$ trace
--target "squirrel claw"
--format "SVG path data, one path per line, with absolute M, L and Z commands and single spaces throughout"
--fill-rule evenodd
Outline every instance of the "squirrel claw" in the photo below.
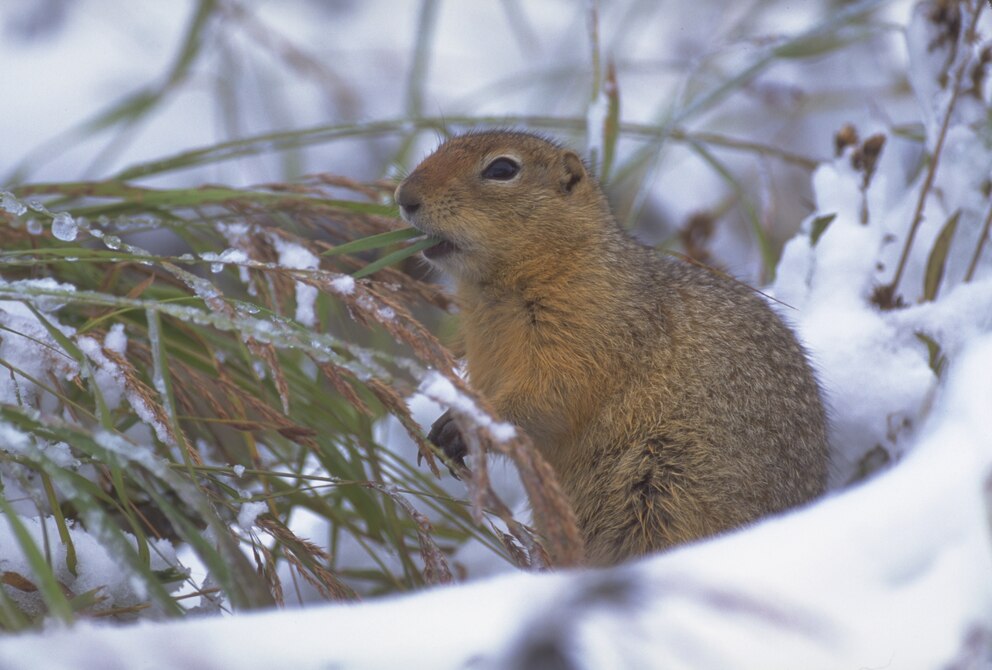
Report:
M 454 420 L 450 410 L 448 410 L 433 423 L 427 438 L 441 450 L 446 460 L 449 461 L 448 468 L 451 473 L 456 479 L 460 479 L 454 466 L 459 466 L 459 469 L 466 469 L 464 458 L 468 451 L 461 432 Z M 418 454 L 418 465 L 421 457 Z

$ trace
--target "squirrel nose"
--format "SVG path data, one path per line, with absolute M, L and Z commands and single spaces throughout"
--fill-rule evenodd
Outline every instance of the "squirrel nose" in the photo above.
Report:
M 414 188 L 411 188 L 409 182 L 403 181 L 397 188 L 394 195 L 395 200 L 401 209 L 404 216 L 406 218 L 416 213 L 419 209 L 421 205 L 421 201 Z

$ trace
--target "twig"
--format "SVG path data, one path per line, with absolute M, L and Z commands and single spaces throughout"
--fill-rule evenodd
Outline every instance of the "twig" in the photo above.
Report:
M 977 264 L 982 252 L 985 241 L 988 237 L 992 223 L 992 205 L 990 205 L 984 223 L 981 233 L 977 241 L 975 250 L 971 260 L 966 274 L 964 278 L 965 283 L 970 282 L 973 277 Z
M 932 158 L 919 196 L 910 230 L 908 235 L 892 282 L 883 288 L 893 298 L 903 273 L 918 229 L 922 221 L 927 197 L 932 187 L 952 115 L 961 91 L 966 68 L 971 59 L 966 55 L 962 59 L 955 72 L 952 93 L 944 115 Z M 985 1 L 978 1 L 973 11 L 969 28 L 963 35 L 962 39 L 969 39 L 969 36 L 974 36 L 978 21 L 985 4 Z

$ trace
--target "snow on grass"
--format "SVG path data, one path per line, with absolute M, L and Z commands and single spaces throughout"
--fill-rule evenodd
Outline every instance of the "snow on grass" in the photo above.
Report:
M 306 248 L 301 245 L 288 241 L 277 235 L 270 235 L 269 237 L 279 257 L 278 265 L 288 268 L 306 270 L 315 270 L 319 268 L 320 259 Z M 316 326 L 315 304 L 318 294 L 318 289 L 302 282 L 296 281 L 295 286 L 296 308 L 296 320 L 305 326 L 312 327 Z
M 122 355 L 126 354 L 127 341 L 123 323 L 118 323 L 113 325 L 106 335 L 102 347 L 95 338 L 85 336 L 77 338 L 77 346 L 96 367 L 94 380 L 99 388 L 109 409 L 116 409 L 119 405 L 122 397 L 127 392 L 125 375 L 120 366 L 105 355 L 103 349 Z M 132 394 L 127 397 L 133 407 L 136 394 Z M 142 405 L 146 404 L 138 397 Z M 146 408 L 149 413 L 150 409 Z
M 0 302 L 0 334 L 0 359 L 15 368 L 0 375 L 0 402 L 8 404 L 32 404 L 41 392 L 35 381 L 47 379 L 51 373 L 67 380 L 79 374 L 79 367 L 73 358 L 65 351 L 31 309 L 23 302 L 5 300 Z M 59 283 L 51 279 L 27 280 L 7 283 L 0 279 L 4 286 L 26 291 L 35 288 L 43 290 L 75 290 L 72 286 Z M 57 298 L 39 297 L 31 302 L 40 313 L 56 309 L 61 303 Z M 67 337 L 76 333 L 73 328 L 61 325 L 52 314 L 43 315 L 47 322 Z
M 237 521 L 238 526 L 245 530 L 250 530 L 258 516 L 266 513 L 270 510 L 264 502 L 248 501 L 241 504 L 238 514 Z M 250 497 L 250 493 L 246 492 L 246 496 Z
M 587 153 L 597 161 L 602 161 L 604 155 L 605 141 L 605 126 L 609 110 L 609 98 L 605 91 L 600 91 L 596 97 L 589 105 L 586 116 Z
M 113 549 L 98 541 L 95 536 L 80 526 L 70 525 L 68 529 L 75 552 L 76 570 L 74 575 L 67 567 L 66 550 L 59 538 L 59 532 L 53 517 L 19 516 L 20 523 L 24 526 L 35 545 L 48 552 L 49 562 L 57 579 L 67 592 L 77 596 L 94 590 L 100 602 L 93 606 L 93 613 L 116 608 L 137 608 L 129 618 L 133 618 L 146 602 L 147 595 L 140 580 L 135 579 L 130 568 L 116 556 Z M 46 611 L 39 592 L 29 587 L 38 582 L 5 514 L 0 516 L 0 547 L 4 548 L 0 563 L 0 575 L 5 575 L 6 595 L 12 598 L 23 612 L 30 615 L 41 615 Z M 151 566 L 152 570 L 165 570 L 177 564 L 174 548 L 168 541 L 151 539 Z M 132 535 L 124 532 L 124 536 L 134 546 L 135 541 Z M 36 654 L 33 662 L 40 662 Z
M 332 279 L 330 283 L 332 290 L 341 295 L 351 295 L 355 289 L 355 279 L 349 275 L 341 275 Z

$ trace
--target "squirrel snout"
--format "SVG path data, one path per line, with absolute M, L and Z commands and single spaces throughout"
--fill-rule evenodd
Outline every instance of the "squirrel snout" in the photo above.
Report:
M 421 200 L 415 189 L 411 185 L 408 181 L 400 183 L 395 192 L 394 197 L 397 204 L 400 207 L 403 218 L 409 220 L 410 217 L 418 211 L 421 206 Z

